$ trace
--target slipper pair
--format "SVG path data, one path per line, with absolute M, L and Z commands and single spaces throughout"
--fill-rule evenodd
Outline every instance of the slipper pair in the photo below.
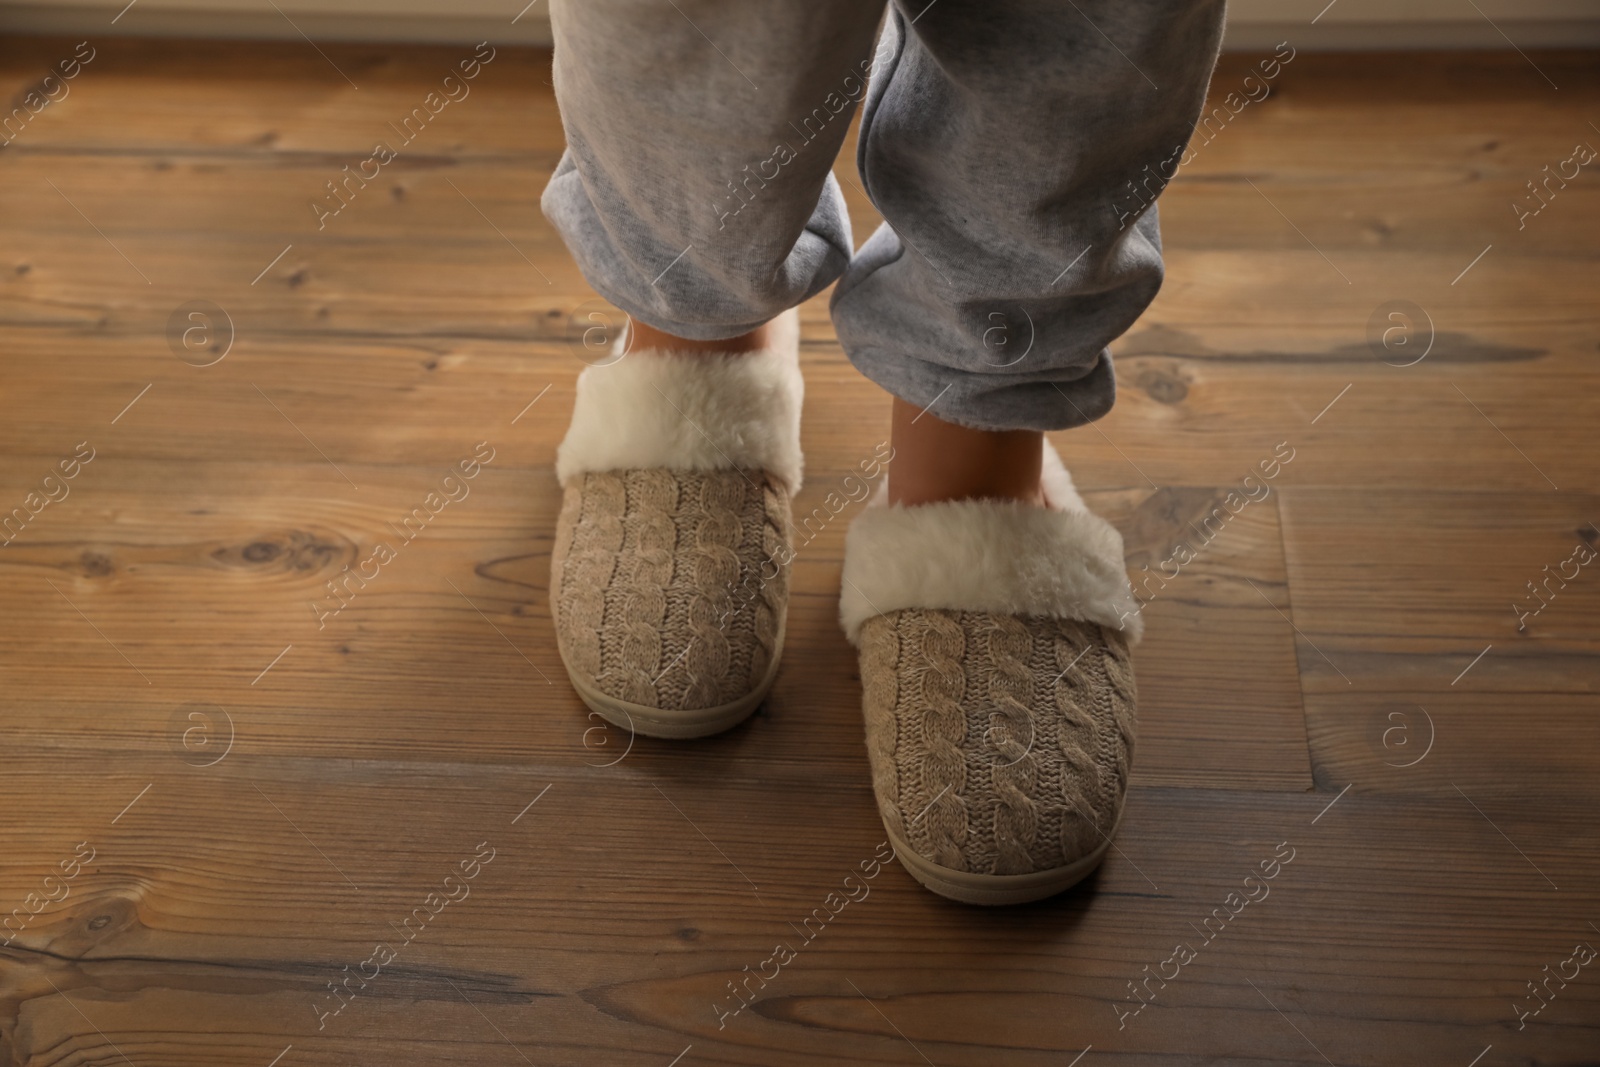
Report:
M 883 486 L 848 531 L 839 611 L 846 634 L 859 651 L 867 743 L 878 810 L 900 861 L 919 882 L 942 896 L 973 904 L 1016 904 L 1060 893 L 1093 871 L 1109 847 L 1122 811 L 1136 726 L 1136 697 L 1129 652 L 1143 624 L 1124 572 L 1121 538 L 1113 527 L 1087 510 L 1054 450 L 1045 443 L 1045 508 L 988 499 L 890 507 Z M 750 354 L 637 353 L 580 374 L 572 424 L 556 456 L 563 497 L 552 560 L 551 603 L 561 658 L 583 702 L 611 722 L 648 736 L 688 738 L 720 733 L 751 715 L 774 683 L 784 638 L 792 544 L 790 504 L 802 477 L 797 315 L 792 311 L 774 321 L 771 347 Z

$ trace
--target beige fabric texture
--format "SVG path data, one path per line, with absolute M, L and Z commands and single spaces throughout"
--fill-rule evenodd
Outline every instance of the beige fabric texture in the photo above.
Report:
M 993 875 L 1024 874 L 1063 867 L 1089 854 L 1109 838 L 1122 807 L 1136 731 L 1136 692 L 1126 639 L 1120 633 L 1091 622 L 1052 617 L 914 608 L 868 618 L 861 629 L 860 657 L 867 739 L 875 792 L 885 825 L 924 858 L 955 871 Z
M 566 484 L 552 560 L 551 600 L 560 654 L 569 669 L 612 698 L 651 708 L 692 711 L 731 703 L 757 689 L 771 665 L 788 598 L 789 556 L 790 500 L 781 482 L 761 471 L 645 469 L 583 473 Z

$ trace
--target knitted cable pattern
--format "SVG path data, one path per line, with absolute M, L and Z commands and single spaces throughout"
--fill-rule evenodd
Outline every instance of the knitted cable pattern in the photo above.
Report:
M 617 575 L 616 604 L 617 648 L 615 658 L 607 655 L 601 679 L 610 695 L 634 703 L 657 707 L 656 682 L 666 664 L 662 663 L 662 625 L 667 609 L 666 588 L 672 577 L 677 536 L 672 514 L 678 504 L 678 483 L 670 471 L 653 469 L 627 472 L 628 510 L 625 519 L 626 570 Z
M 770 665 L 788 598 L 789 564 L 785 562 L 790 536 L 788 527 L 790 508 L 787 492 L 769 478 L 762 482 L 762 509 L 761 554 L 756 566 L 760 590 L 753 621 L 756 644 L 753 650 L 746 684 L 754 686 L 764 677 Z
M 574 675 L 586 678 L 606 695 L 650 707 L 686 710 L 732 703 L 765 682 L 780 640 L 789 585 L 789 522 L 789 496 L 763 471 L 676 471 L 660 469 L 584 474 L 565 489 L 552 560 L 551 606 L 563 660 Z
M 1102 630 L 1099 661 L 1102 684 L 1098 689 L 1097 715 L 1101 723 L 1100 732 L 1104 739 L 1099 750 L 1100 763 L 1105 772 L 1102 776 L 1101 807 L 1112 818 L 1122 802 L 1127 788 L 1127 769 L 1130 765 L 1137 729 L 1136 686 L 1125 638 L 1113 631 Z
M 986 644 L 987 662 L 982 666 L 992 707 L 985 739 L 998 753 L 989 773 L 996 801 L 993 813 L 994 848 L 992 874 L 1023 874 L 1035 869 L 1033 850 L 1039 827 L 1039 812 L 1033 796 L 1039 774 L 1033 749 L 1036 731 L 1031 710 L 1035 684 L 1028 664 L 1033 644 L 1033 636 L 1021 620 L 1012 616 L 982 615 L 979 627 Z
M 609 586 L 624 537 L 622 520 L 626 504 L 626 492 L 621 478 L 611 473 L 590 473 L 578 485 L 565 490 L 556 551 L 562 562 L 556 571 L 560 586 L 554 612 L 566 624 L 557 627 L 562 658 L 591 678 L 602 670 L 601 630 L 605 611 L 605 590 Z
M 1121 740 L 1131 750 L 1137 733 L 1137 689 L 1129 651 L 1125 638 L 1119 633 L 1103 629 L 1104 651 L 1103 664 L 1107 678 L 1117 699 L 1117 723 Z
M 1094 709 L 1099 659 L 1096 639 L 1087 624 L 1064 623 L 1054 628 L 1054 659 L 1060 672 L 1053 686 L 1054 709 L 1059 718 L 1058 733 L 1059 752 L 1063 765 L 1060 780 L 1065 808 L 1060 831 L 1060 848 L 1068 860 L 1092 851 L 1101 841 L 1101 830 L 1109 830 L 1109 824 L 1102 826 L 1104 781 L 1100 756 L 1104 740 Z
M 899 667 L 901 643 L 898 627 L 898 613 L 870 618 L 863 626 L 860 664 L 863 687 L 863 708 L 875 799 L 886 827 L 904 841 L 907 833 L 906 822 L 900 810 L 901 789 L 898 746 L 897 709 L 900 693 Z
M 740 513 L 750 486 L 741 478 L 718 477 L 701 480 L 689 511 L 680 518 L 688 535 L 679 555 L 689 578 L 687 618 L 690 636 L 676 669 L 681 669 L 688 679 L 679 706 L 687 708 L 714 706 L 737 697 L 729 692 L 730 645 L 723 626 L 719 624 L 722 605 L 740 575 L 740 561 L 737 549 L 743 536 Z
M 917 637 L 922 668 L 917 679 L 920 700 L 922 748 L 919 775 L 923 795 L 930 807 L 920 817 L 919 835 L 930 859 L 957 872 L 970 869 L 964 850 L 968 838 L 969 820 L 964 795 L 968 769 L 962 747 L 967 739 L 967 720 L 962 704 L 966 688 L 966 675 L 962 665 L 967 643 L 961 624 L 947 612 L 921 610 L 915 614 L 920 625 Z
M 867 619 L 860 632 L 863 703 L 874 790 L 886 827 L 918 854 L 952 870 L 998 875 L 1023 874 L 1065 867 L 1100 848 L 1112 832 L 1123 803 L 1136 724 L 1132 668 L 1122 636 L 1093 624 L 1069 619 L 911 608 Z

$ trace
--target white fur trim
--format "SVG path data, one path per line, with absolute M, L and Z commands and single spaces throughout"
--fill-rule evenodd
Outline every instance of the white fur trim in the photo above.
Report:
M 907 507 L 886 505 L 884 486 L 847 533 L 840 606 L 841 622 L 851 642 L 858 642 L 861 625 L 871 616 L 907 608 L 985 611 L 1001 614 L 1054 616 L 1090 621 L 1122 631 L 1132 644 L 1142 636 L 1143 619 L 1126 577 L 1122 537 L 1112 525 L 1088 511 L 1054 449 L 1046 441 L 1043 479 L 1048 508 L 1001 501 L 957 501 Z
M 562 485 L 586 472 L 656 468 L 699 470 L 737 468 L 766 471 L 784 483 L 792 495 L 800 488 L 803 466 L 799 434 L 803 387 L 798 361 L 798 315 L 792 309 L 774 320 L 772 347 L 749 354 L 702 354 L 683 352 L 634 353 L 605 365 L 590 366 L 579 375 L 571 426 L 557 451 L 556 470 Z
M 1060 511 L 1088 512 L 1086 505 L 1077 491 L 1073 480 L 1053 446 L 1046 439 L 1042 462 L 1041 481 L 1046 501 L 1051 508 Z

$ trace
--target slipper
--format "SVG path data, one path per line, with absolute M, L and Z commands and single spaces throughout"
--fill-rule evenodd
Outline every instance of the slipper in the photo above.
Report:
M 564 492 L 551 563 L 551 605 L 560 656 L 581 699 L 609 722 L 650 737 L 691 738 L 727 730 L 755 711 L 775 680 L 784 637 L 791 551 L 791 500 L 803 477 L 799 427 L 803 387 L 798 364 L 798 315 L 792 310 L 773 321 L 773 344 L 762 351 L 744 354 L 638 351 L 623 356 L 626 340 L 618 339 L 614 362 L 587 367 L 579 376 L 572 423 L 557 452 L 556 471 Z
M 1046 441 L 1043 477 L 1046 508 L 1009 501 L 967 500 L 905 507 L 886 505 L 884 489 L 847 532 L 840 621 L 859 654 L 867 742 L 878 809 L 900 861 L 915 878 L 933 892 L 964 903 L 995 905 L 1035 901 L 1069 888 L 1095 870 L 1109 847 L 1122 811 L 1136 729 L 1136 693 L 1128 650 L 1142 634 L 1142 621 L 1124 570 L 1122 539 L 1114 527 L 1088 511 L 1052 447 Z

